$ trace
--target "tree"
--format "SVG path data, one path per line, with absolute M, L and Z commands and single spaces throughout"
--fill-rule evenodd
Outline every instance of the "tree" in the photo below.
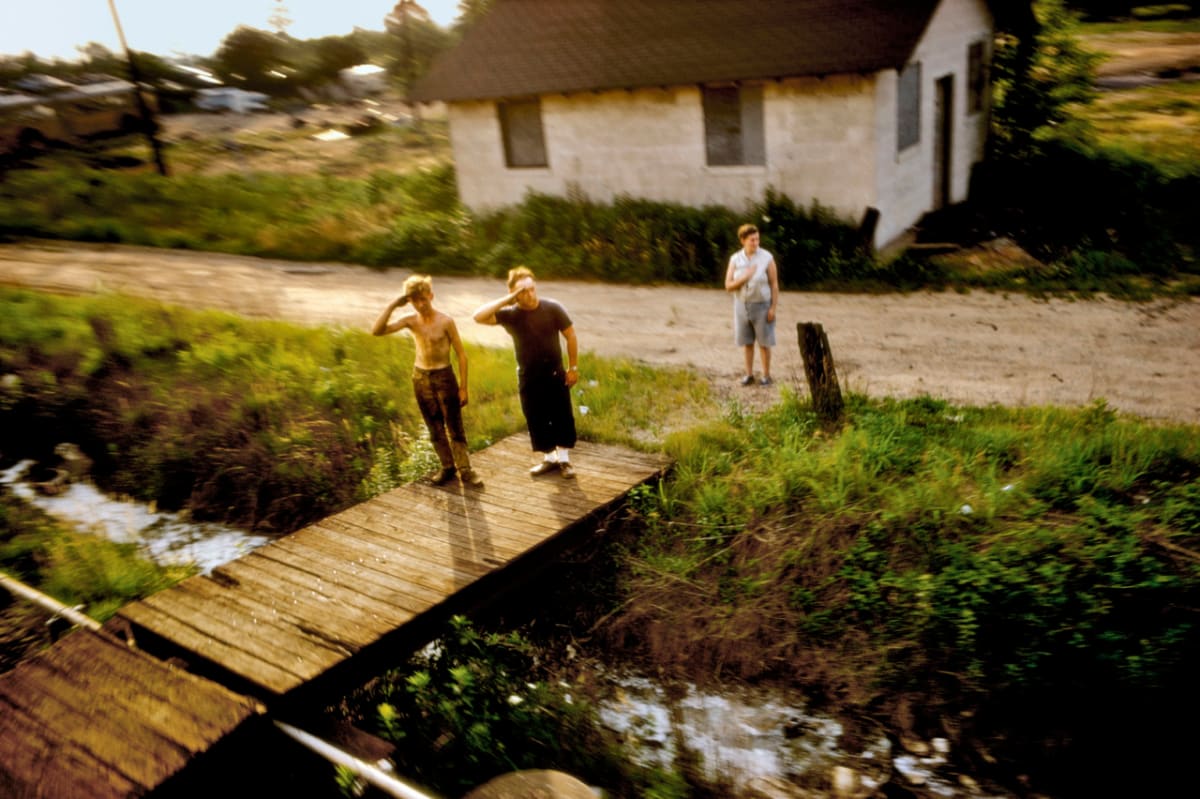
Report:
M 367 59 L 363 49 L 351 36 L 327 36 L 319 39 L 305 41 L 297 49 L 303 56 L 303 65 L 299 72 L 298 81 L 301 85 L 313 87 L 336 80 L 342 69 L 364 63 Z
M 278 81 L 268 73 L 285 65 L 283 40 L 274 34 L 247 26 L 240 26 L 224 39 L 213 59 L 215 69 L 224 80 L 254 90 L 278 90 Z
M 420 24 L 433 24 L 429 12 L 413 0 L 399 0 L 390 14 L 386 16 L 384 22 L 386 30 L 400 39 L 400 61 L 401 76 L 406 90 L 410 87 L 416 72 L 415 28 Z
M 1075 35 L 1078 17 L 1068 10 L 1062 0 L 1013 1 L 997 4 L 997 33 L 993 63 L 993 124 L 991 144 L 992 154 L 996 156 L 1020 157 L 1030 154 L 1051 129 L 1070 120 L 1070 105 L 1090 102 L 1095 96 L 1095 69 L 1101 56 L 1082 47 Z
M 119 76 L 127 72 L 127 67 L 124 61 L 105 46 L 96 42 L 90 42 L 84 45 L 75 46 L 80 56 L 81 67 L 83 72 L 104 74 Z

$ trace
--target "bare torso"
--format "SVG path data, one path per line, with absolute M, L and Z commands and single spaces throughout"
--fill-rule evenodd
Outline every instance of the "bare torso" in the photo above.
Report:
M 447 314 L 435 310 L 428 318 L 418 314 L 410 317 L 407 326 L 413 336 L 415 344 L 415 354 L 414 365 L 419 368 L 429 370 L 443 368 L 450 365 L 451 336 L 450 331 L 453 321 Z

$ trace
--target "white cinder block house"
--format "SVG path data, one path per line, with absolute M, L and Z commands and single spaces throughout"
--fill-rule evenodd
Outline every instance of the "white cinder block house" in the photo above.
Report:
M 873 242 L 880 246 L 899 237 L 928 211 L 966 199 L 971 167 L 983 157 L 987 125 L 987 76 L 994 22 L 986 0 L 494 0 L 492 7 L 411 91 L 413 101 L 446 101 L 461 200 L 476 211 L 519 203 L 528 190 L 561 195 L 574 188 L 599 201 L 622 195 L 692 205 L 718 204 L 745 209 L 772 187 L 804 206 L 815 200 L 852 220 L 878 210 Z

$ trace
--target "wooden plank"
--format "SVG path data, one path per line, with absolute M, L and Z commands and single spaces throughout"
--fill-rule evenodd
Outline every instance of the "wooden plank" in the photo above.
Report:
M 544 515 L 558 517 L 570 523 L 588 515 L 599 507 L 607 505 L 620 495 L 609 491 L 601 491 L 578 480 L 565 482 L 550 491 L 532 491 L 517 478 L 493 478 L 485 489 L 489 497 L 503 503 L 533 509 Z
M 482 515 L 466 518 L 448 517 L 444 514 L 432 515 L 400 511 L 382 502 L 371 501 L 325 521 L 333 521 L 339 529 L 362 529 L 381 537 L 389 546 L 405 552 L 421 553 L 439 560 L 449 556 L 457 561 L 484 563 L 480 555 L 494 555 L 497 548 L 503 550 L 502 554 L 505 558 L 517 556 L 534 540 L 539 540 L 541 536 L 531 537 L 527 540 L 511 540 L 516 536 L 506 529 L 500 541 L 495 539 L 490 521 Z M 479 552 L 484 546 L 488 549 L 487 553 Z
M 499 482 L 509 482 L 524 486 L 529 493 L 547 496 L 554 494 L 600 491 L 619 494 L 628 490 L 632 484 L 642 481 L 644 472 L 609 462 L 572 458 L 576 476 L 569 479 L 556 472 L 538 476 L 529 475 L 528 466 L 518 470 L 510 468 L 487 468 L 487 464 L 481 464 L 477 470 L 486 483 L 482 488 L 467 490 L 452 485 L 436 487 L 440 491 L 453 494 L 460 492 L 467 495 L 486 494 L 492 486 Z
M 275 599 L 298 604 L 307 611 L 298 615 L 299 624 L 311 626 L 314 622 L 313 613 L 327 615 L 339 625 L 348 623 L 370 628 L 387 629 L 412 617 L 405 609 L 378 600 L 363 591 L 339 588 L 324 582 L 318 570 L 329 566 L 328 558 L 321 564 L 314 564 L 309 559 L 289 556 L 288 550 L 257 551 L 230 564 L 226 573 L 233 575 L 243 582 L 256 582 L 283 594 Z M 318 625 L 319 634 L 326 634 L 323 627 Z
M 310 619 L 293 611 L 294 607 L 280 607 L 258 585 L 246 580 L 237 580 L 235 585 L 227 581 L 233 578 L 226 571 L 217 576 L 214 571 L 214 578 L 193 582 L 187 587 L 202 598 L 209 598 L 227 608 L 229 612 L 243 616 L 289 637 L 298 637 L 292 645 L 316 646 L 323 647 L 342 656 L 353 650 L 335 641 L 331 641 L 325 632 L 314 633 L 310 628 Z M 285 646 L 282 640 L 279 645 Z
M 572 462 L 579 476 L 594 476 L 606 482 L 626 483 L 624 490 L 628 490 L 630 481 L 636 483 L 661 475 L 670 464 L 670 459 L 660 455 L 645 455 L 621 448 L 584 442 L 580 442 L 572 454 Z M 517 437 L 509 437 L 495 444 L 486 451 L 487 456 L 500 456 L 497 465 L 505 465 L 521 445 Z M 481 464 L 488 465 L 491 459 L 485 456 L 479 459 Z M 554 476 L 548 475 L 537 480 L 542 481 L 551 480 Z M 481 471 L 486 480 L 489 474 Z
M 121 706 L 105 706 L 92 702 L 88 694 L 56 671 L 44 659 L 36 658 L 27 662 L 28 666 L 0 683 L 0 692 L 31 721 L 35 721 L 53 740 L 72 743 L 102 762 L 107 763 L 123 777 L 140 786 L 152 786 L 184 764 L 189 754 L 174 743 L 159 736 Z
M 381 558 L 388 562 L 417 562 L 415 568 L 443 571 L 455 579 L 456 583 L 477 578 L 490 571 L 489 567 L 468 558 L 454 556 L 454 549 L 447 540 L 438 540 L 432 535 L 409 534 L 404 540 L 386 531 L 390 525 L 379 523 L 379 513 L 361 507 L 323 520 L 316 525 L 329 534 L 331 540 L 339 542 L 348 548 L 361 547 L 364 553 Z
M 192 612 L 221 619 L 232 632 L 229 640 L 269 661 L 284 665 L 293 665 L 307 672 L 319 672 L 350 655 L 356 650 L 350 647 L 337 645 L 325 636 L 315 636 L 305 630 L 298 624 L 289 624 L 266 614 L 252 615 L 243 606 L 229 602 L 217 592 L 223 591 L 218 585 L 216 592 L 200 583 L 187 586 L 182 583 L 164 599 L 171 601 L 170 607 L 181 606 Z
M 243 590 L 251 588 L 261 594 L 265 600 L 285 611 L 296 621 L 296 629 L 315 641 L 323 639 L 331 649 L 341 650 L 343 657 L 349 656 L 365 645 L 375 640 L 379 633 L 394 626 L 390 621 L 358 609 L 343 607 L 326 599 L 314 597 L 309 587 L 301 584 L 304 578 L 296 576 L 295 570 L 261 557 L 253 559 L 246 557 L 222 566 L 222 574 L 232 576 L 240 582 Z
M 581 440 L 572 451 L 572 457 L 601 459 L 616 461 L 652 470 L 664 468 L 670 464 L 670 459 L 658 453 L 643 453 L 625 447 Z M 533 457 L 529 462 L 531 466 L 539 455 L 530 450 L 527 434 L 516 434 L 499 440 L 480 453 L 483 458 L 497 457 L 507 460 Z
M 273 563 L 288 567 L 287 579 L 308 584 L 312 590 L 336 604 L 377 619 L 384 625 L 394 627 L 411 619 L 420 603 L 413 597 L 416 592 L 393 592 L 395 600 L 390 596 L 382 596 L 358 580 L 346 580 L 346 572 L 334 571 L 344 560 L 340 558 L 326 557 L 316 564 L 309 557 L 296 555 L 294 546 L 261 548 L 254 553 L 258 556 L 253 562 Z
M 320 524 L 356 535 L 366 529 L 372 540 L 387 548 L 419 560 L 429 560 L 433 554 L 421 554 L 440 547 L 440 562 L 448 562 L 467 571 L 471 577 L 481 576 L 518 557 L 545 540 L 547 534 L 516 530 L 505 524 L 493 525 L 482 515 L 466 521 L 472 525 L 470 545 L 449 545 L 448 539 L 462 536 L 462 520 L 443 518 L 433 521 L 418 529 L 402 530 L 388 529 L 372 517 L 384 504 L 378 503 L 370 509 L 364 509 L 362 514 L 348 514 L 325 520 Z
M 161 735 L 174 741 L 182 748 L 190 752 L 202 751 L 257 711 L 257 704 L 250 698 L 231 693 L 218 685 L 165 665 L 137 650 L 129 649 L 102 636 L 93 636 L 91 640 L 75 633 L 46 651 L 43 659 L 78 683 L 91 698 L 103 704 L 128 706 L 143 717 Z
M 381 502 L 372 502 L 369 507 L 360 506 L 357 513 L 341 514 L 335 518 L 324 520 L 321 524 L 356 535 L 363 531 L 383 547 L 424 559 L 436 558 L 441 563 L 448 557 L 454 565 L 461 565 L 481 575 L 518 556 L 543 538 L 501 526 L 493 527 L 485 517 L 480 516 L 466 520 L 470 531 L 465 531 L 458 519 L 424 517 L 421 524 L 410 518 L 408 528 L 395 527 L 396 514 Z
M 250 681 L 250 682 L 282 695 L 311 676 L 280 667 L 191 625 L 189 622 L 156 608 L 143 600 L 125 606 L 116 614 L 132 623 L 145 628 L 185 649 L 203 657 Z
M 198 601 L 186 591 L 172 589 L 146 598 L 144 603 L 165 614 L 182 621 L 213 638 L 235 647 L 263 661 L 272 663 L 298 674 L 309 674 L 317 662 L 325 662 L 328 658 L 318 655 L 311 664 L 302 656 L 292 653 L 293 657 L 281 658 L 282 653 L 263 643 L 262 636 L 244 634 L 247 627 L 251 629 L 255 626 L 252 621 L 243 616 L 227 613 L 209 603 Z M 349 644 L 341 645 L 341 653 L 336 652 L 338 645 L 329 646 L 322 643 L 321 648 L 331 649 L 333 654 L 347 655 L 355 651 L 355 647 Z M 263 597 L 284 604 L 296 604 L 293 598 L 267 595 Z M 303 649 L 304 640 L 294 636 L 291 643 L 295 649 Z M 331 636 L 318 634 L 317 639 L 322 640 Z
M 303 541 L 284 539 L 269 553 L 270 557 L 291 563 L 298 569 L 310 568 L 317 569 L 324 563 L 327 568 L 348 579 L 353 579 L 361 585 L 361 590 L 370 591 L 379 601 L 411 615 L 419 612 L 444 598 L 441 591 L 397 580 L 396 574 L 379 569 L 360 554 L 348 555 L 326 540 L 314 537 L 306 537 Z
M 560 530 L 562 525 L 540 513 L 523 507 L 514 507 L 489 496 L 486 490 L 459 495 L 454 495 L 442 489 L 417 483 L 412 483 L 382 496 L 393 502 L 401 501 L 414 503 L 437 512 L 463 516 L 473 512 L 481 512 L 509 518 L 524 525 L 531 525 L 551 531 Z
M 360 563 L 369 566 L 378 572 L 389 576 L 391 580 L 421 587 L 434 592 L 436 596 L 435 603 L 443 600 L 460 587 L 473 581 L 475 577 L 467 572 L 454 568 L 448 557 L 440 562 L 424 558 L 400 549 L 379 545 L 367 540 L 352 541 L 353 548 L 359 553 Z M 338 549 L 330 542 L 338 540 L 337 535 L 343 536 L 341 550 L 352 544 L 344 539 L 347 532 L 343 524 L 331 519 L 326 519 L 314 526 L 327 532 L 329 537 L 318 545 Z M 308 541 L 298 541 L 297 545 L 306 545 Z
M 575 479 L 566 479 L 555 473 L 535 478 L 522 474 L 503 472 L 490 476 L 485 486 L 472 494 L 495 497 L 499 495 L 513 498 L 534 504 L 567 503 L 564 507 L 585 508 L 589 505 L 604 504 L 628 490 L 629 482 L 623 480 L 617 488 L 595 479 L 590 475 L 580 475 L 578 470 Z
M 368 531 L 386 539 L 384 546 L 427 560 L 443 563 L 448 556 L 456 562 L 482 563 L 478 556 L 482 547 L 487 547 L 486 555 L 494 555 L 498 547 L 506 558 L 518 555 L 531 544 L 541 539 L 543 535 L 498 525 L 494 529 L 491 520 L 483 514 L 468 516 L 423 513 L 421 507 L 410 504 L 405 509 L 398 509 L 385 500 L 376 499 L 321 522 L 324 526 L 340 529 Z M 475 572 L 481 567 L 476 565 L 469 567 Z
M 73 742 L 59 739 L 36 718 L 10 702 L 0 693 L 0 774 L 7 775 L 8 779 L 0 779 L 0 788 L 6 788 L 5 796 L 53 797 L 63 799 L 120 799 L 142 793 L 149 787 L 140 785 Z
M 531 532 L 541 531 L 547 534 L 555 534 L 563 528 L 561 522 L 544 514 L 504 504 L 501 500 L 491 498 L 482 493 L 473 496 L 451 507 L 437 489 L 410 483 L 401 496 L 392 491 L 374 498 L 394 507 L 401 508 L 417 506 L 454 517 L 469 518 L 468 513 L 482 514 L 490 521 L 506 520 L 514 523 L 514 529 L 527 529 Z
M 509 545 L 520 551 L 562 530 L 561 526 L 549 527 L 514 518 L 509 514 L 487 509 L 477 504 L 471 514 L 446 512 L 444 506 L 436 506 L 436 501 L 413 495 L 400 495 L 391 492 L 374 497 L 365 508 L 359 507 L 364 513 L 395 514 L 423 520 L 423 525 L 412 524 L 406 528 L 395 528 L 405 533 L 430 535 L 429 530 L 453 534 L 461 534 L 461 529 L 478 530 L 482 527 L 499 532 L 498 536 L 511 540 Z

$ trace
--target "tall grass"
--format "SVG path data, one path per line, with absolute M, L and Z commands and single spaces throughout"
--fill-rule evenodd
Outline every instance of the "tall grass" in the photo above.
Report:
M 640 526 L 632 539 L 617 601 L 623 610 L 608 632 L 614 645 L 633 639 L 662 667 L 691 675 L 784 680 L 806 685 L 817 695 L 891 725 L 898 700 L 922 707 L 906 722 L 920 735 L 946 734 L 939 719 L 970 713 L 979 723 L 963 722 L 981 741 L 1001 727 L 1030 741 L 1044 741 L 1055 725 L 1097 721 L 1087 709 L 1097 696 L 1113 698 L 1112 717 L 1096 723 L 1116 736 L 1123 725 L 1158 723 L 1172 696 L 1191 702 L 1194 670 L 1200 665 L 1200 622 L 1192 611 L 1200 597 L 1200 438 L 1194 426 L 1154 425 L 1119 416 L 1101 403 L 1080 410 L 960 408 L 929 397 L 900 402 L 852 397 L 846 426 L 833 434 L 822 431 L 807 405 L 793 400 L 759 417 L 730 417 L 671 437 L 666 448 L 678 461 L 672 482 L 634 497 Z

